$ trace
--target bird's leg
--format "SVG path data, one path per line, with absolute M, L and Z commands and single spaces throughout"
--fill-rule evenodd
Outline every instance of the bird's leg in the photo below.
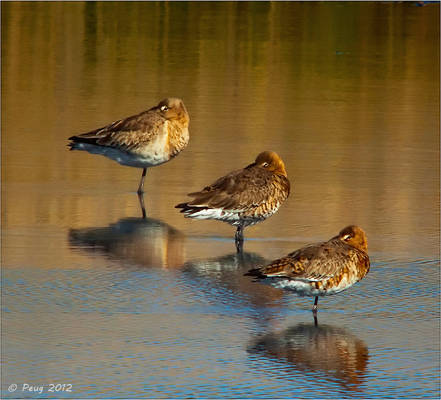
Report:
M 315 299 L 314 304 L 312 309 L 314 321 L 314 325 L 316 326 L 318 325 L 317 320 L 317 312 L 318 308 L 317 306 L 318 300 L 318 296 L 315 296 Z
M 241 224 L 240 223 L 237 227 L 237 229 L 235 235 L 235 241 L 237 253 L 241 253 L 243 248 L 243 225 Z
M 142 218 L 145 219 L 146 219 L 146 211 L 144 203 L 144 199 L 143 194 L 138 192 L 138 197 L 142 213 Z
M 143 186 L 144 188 L 144 179 L 146 175 L 147 169 L 148 168 L 144 168 L 142 174 L 140 182 L 138 189 L 137 194 L 140 195 L 144 193 Z
M 317 307 L 318 300 L 318 296 L 315 296 L 315 299 L 314 304 L 312 310 L 313 314 L 315 315 L 317 314 L 318 306 Z
M 236 250 L 238 254 L 242 253 L 243 251 L 243 241 L 236 241 Z

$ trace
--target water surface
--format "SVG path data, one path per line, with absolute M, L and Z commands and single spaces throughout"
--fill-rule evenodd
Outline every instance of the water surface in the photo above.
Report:
M 15 3 L 2 4 L 2 398 L 53 397 L 48 384 L 72 384 L 72 392 L 57 392 L 55 397 L 86 398 L 275 398 L 435 398 L 439 391 L 439 4 L 418 7 L 411 3 L 207 3 L 201 2 L 163 3 Z M 66 150 L 66 138 L 151 107 L 166 96 L 182 97 L 189 111 L 191 139 L 188 148 L 173 161 L 147 172 L 145 201 L 148 218 L 143 219 L 136 192 L 141 170 L 121 166 L 105 158 Z M 364 280 L 341 295 L 320 299 L 318 326 L 313 325 L 310 300 L 255 283 L 242 273 L 308 243 L 328 239 L 349 223 L 360 225 L 367 232 L 372 269 Z M 249 164 L 260 151 L 269 149 L 278 152 L 285 162 L 294 191 L 274 217 L 245 231 L 244 254 L 236 255 L 232 228 L 219 222 L 186 220 L 174 208 L 187 194 L 214 181 L 220 175 Z M 21 391 L 23 383 L 45 387 L 42 393 Z M 17 392 L 8 392 L 9 385 L 18 384 Z

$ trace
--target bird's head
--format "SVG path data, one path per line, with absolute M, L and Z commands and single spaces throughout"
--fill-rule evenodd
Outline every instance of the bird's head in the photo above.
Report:
M 287 177 L 287 174 L 284 163 L 277 153 L 270 151 L 264 151 L 258 155 L 255 161 L 255 165 L 256 165 L 267 170 L 283 176 Z
M 367 238 L 365 232 L 359 227 L 354 225 L 350 225 L 341 230 L 338 236 L 339 239 L 353 247 L 363 251 L 367 253 Z
M 169 120 L 180 120 L 182 123 L 187 124 L 189 123 L 189 116 L 186 108 L 182 100 L 178 98 L 166 98 L 159 102 L 159 104 L 155 107 L 161 115 L 165 118 Z

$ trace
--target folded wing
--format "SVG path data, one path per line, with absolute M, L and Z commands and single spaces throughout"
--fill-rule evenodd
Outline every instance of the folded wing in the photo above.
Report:
M 161 133 L 164 127 L 164 119 L 159 115 L 151 110 L 148 110 L 136 115 L 116 121 L 104 127 L 79 135 L 73 136 L 69 138 L 71 148 L 76 143 L 86 143 L 99 146 L 112 147 L 128 151 L 136 149 L 142 143 L 143 145 Z
M 280 201 L 285 200 L 289 192 L 289 181 L 283 176 L 276 176 L 269 172 L 262 169 L 257 170 L 255 167 L 250 166 L 246 168 L 232 172 L 229 174 L 220 178 L 212 184 L 206 187 L 201 191 L 188 194 L 195 199 L 186 203 L 177 204 L 176 208 L 183 208 L 182 212 L 186 212 L 193 208 L 219 209 L 238 212 L 243 212 L 257 207 L 273 198 L 278 198 L 278 193 L 283 195 Z M 278 192 L 282 192 L 274 179 L 278 179 L 284 188 L 288 188 L 284 195 Z
M 308 282 L 319 281 L 326 280 L 334 276 L 345 267 L 350 268 L 354 259 L 362 255 L 355 249 L 343 248 L 345 244 L 340 245 L 338 240 L 331 241 L 307 246 L 292 253 L 287 256 L 276 260 L 266 266 L 251 270 L 246 274 L 260 278 L 284 278 Z

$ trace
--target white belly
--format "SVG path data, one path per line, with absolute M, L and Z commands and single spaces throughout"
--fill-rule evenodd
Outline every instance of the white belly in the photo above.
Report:
M 113 147 L 98 146 L 86 143 L 75 143 L 73 149 L 86 151 L 92 154 L 99 154 L 107 157 L 119 163 L 119 164 L 139 168 L 146 168 L 159 165 L 169 161 L 170 157 L 168 153 L 164 151 L 164 147 L 159 142 L 155 142 L 136 153 L 123 151 Z
M 211 219 L 217 220 L 229 223 L 231 225 L 236 226 L 240 224 L 245 227 L 253 225 L 264 220 L 267 216 L 261 217 L 245 217 L 242 215 L 240 210 L 234 211 L 224 210 L 220 208 L 213 208 L 205 209 L 201 208 L 201 210 L 196 212 L 192 212 L 188 217 L 196 219 L 204 220 Z
M 190 215 L 191 218 L 203 220 L 206 219 L 212 219 L 224 221 L 230 223 L 230 224 L 239 223 L 240 220 L 238 212 L 233 212 L 225 211 L 221 209 L 202 209 L 199 211 L 195 212 Z
M 300 296 L 323 296 L 335 294 L 340 292 L 352 286 L 355 282 L 349 282 L 345 276 L 337 286 L 331 287 L 326 287 L 326 283 L 324 283 L 324 288 L 316 288 L 313 282 L 297 280 L 266 278 L 265 283 L 269 284 L 274 287 L 294 292 Z

